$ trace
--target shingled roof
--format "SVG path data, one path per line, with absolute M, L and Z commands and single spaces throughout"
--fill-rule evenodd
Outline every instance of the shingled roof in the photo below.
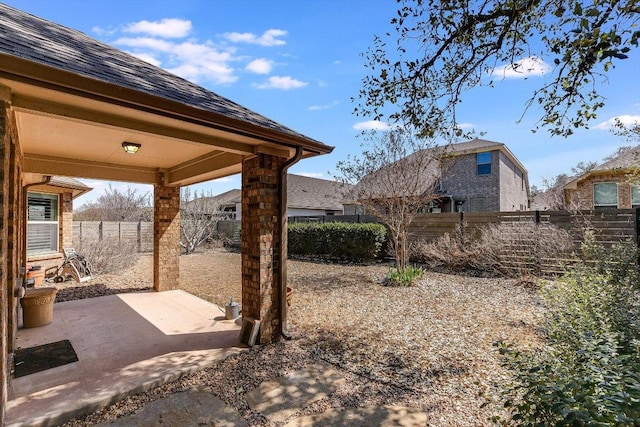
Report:
M 328 210 L 343 210 L 344 191 L 349 187 L 341 183 L 334 181 L 292 174 L 287 174 L 287 204 L 288 208 Z M 241 191 L 238 189 L 233 189 L 212 198 L 217 204 L 228 205 L 241 202 Z
M 314 145 L 321 145 L 331 151 L 331 148 L 210 91 L 133 56 L 94 39 L 81 32 L 32 15 L 4 4 L 0 4 L 0 54 L 4 54 L 75 74 L 148 94 L 228 118 L 270 129 L 277 132 L 305 140 Z

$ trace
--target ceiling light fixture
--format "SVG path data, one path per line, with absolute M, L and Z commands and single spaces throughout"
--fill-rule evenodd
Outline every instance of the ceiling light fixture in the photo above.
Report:
M 122 143 L 122 146 L 125 152 L 129 154 L 136 154 L 141 147 L 141 144 L 126 141 Z

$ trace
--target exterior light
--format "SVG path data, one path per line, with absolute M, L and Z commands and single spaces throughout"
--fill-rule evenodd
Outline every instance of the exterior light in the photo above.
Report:
M 126 141 L 122 143 L 122 146 L 125 152 L 129 154 L 136 154 L 141 147 L 141 144 Z

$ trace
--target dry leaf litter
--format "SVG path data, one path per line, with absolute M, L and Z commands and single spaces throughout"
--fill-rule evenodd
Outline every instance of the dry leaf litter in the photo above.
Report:
M 253 426 L 279 426 L 247 406 L 246 393 L 267 381 L 315 363 L 328 363 L 336 367 L 346 380 L 332 395 L 303 409 L 297 416 L 319 413 L 331 407 L 398 405 L 420 408 L 427 413 L 429 426 L 467 426 L 490 425 L 490 416 L 502 413 L 497 398 L 501 387 L 509 378 L 492 343 L 498 340 L 508 340 L 522 347 L 537 346 L 544 309 L 538 296 L 509 279 L 483 278 L 427 272 L 414 288 L 383 287 L 383 280 L 389 268 L 388 264 L 352 265 L 289 261 L 289 283 L 295 289 L 289 317 L 293 340 L 271 345 L 258 346 L 219 362 L 210 368 L 140 394 L 128 397 L 104 409 L 66 423 L 66 427 L 87 426 L 132 413 L 146 403 L 174 393 L 195 388 L 210 391 L 234 408 Z M 232 297 L 241 302 L 240 254 L 218 250 L 180 257 L 180 288 L 221 306 Z M 119 275 L 103 275 L 86 284 L 59 283 L 59 301 L 152 289 L 152 256 L 142 255 L 135 267 Z

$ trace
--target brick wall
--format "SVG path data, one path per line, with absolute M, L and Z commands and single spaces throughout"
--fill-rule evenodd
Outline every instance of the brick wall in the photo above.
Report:
M 61 233 L 60 240 L 61 244 L 60 248 L 62 249 L 66 248 L 73 247 L 73 204 L 72 193 L 68 192 L 60 194 L 60 201 L 62 206 L 61 213 Z
M 578 183 L 576 190 L 571 190 L 566 192 L 566 197 L 567 205 L 573 208 L 582 209 L 594 209 L 594 183 L 603 182 L 614 182 L 618 184 L 618 209 L 628 209 L 632 208 L 631 191 L 631 186 L 625 175 L 598 174 L 600 175 L 594 175 Z
M 442 184 L 442 188 L 446 194 L 451 195 L 457 200 L 465 200 L 463 207 L 464 211 L 488 211 L 500 211 L 499 188 L 500 183 L 499 176 L 499 151 L 492 151 L 492 173 L 488 175 L 477 175 L 476 153 L 456 156 L 451 164 L 445 170 Z
M 4 416 L 7 398 L 8 364 L 8 307 L 7 258 L 8 224 L 9 211 L 6 197 L 7 198 L 9 187 L 9 181 L 7 177 L 9 170 L 9 154 L 10 138 L 8 128 L 7 112 L 8 104 L 0 99 L 0 206 L 2 213 L 0 217 L 0 265 L 0 279 L 1 283 L 0 296 L 0 331 L 1 335 L 0 342 L 0 425 L 4 425 Z
M 159 291 L 177 289 L 179 284 L 180 229 L 180 187 L 164 186 L 164 173 L 159 173 L 158 184 L 154 186 L 154 290 Z
M 260 320 L 260 343 L 270 343 L 278 337 L 280 327 L 279 302 L 280 291 L 278 266 L 280 261 L 278 250 L 281 236 L 279 207 L 278 172 L 284 159 L 269 155 L 262 154 L 243 161 L 242 180 L 242 299 L 243 315 Z
M 24 265 L 23 242 L 23 204 L 22 189 L 23 185 L 21 165 L 22 159 L 14 116 L 10 108 L 10 102 L 0 100 L 0 205 L 2 213 L 0 221 L 0 277 L 2 285 L 0 292 L 0 325 L 2 336 L 0 343 L 1 358 L 0 383 L 0 425 L 3 425 L 5 404 L 7 399 L 7 388 L 9 377 L 11 361 L 10 357 L 14 349 L 15 338 L 17 331 L 17 312 L 18 299 L 14 297 L 16 289 L 21 286 L 21 269 Z
M 499 163 L 500 195 L 500 207 L 499 211 L 516 211 L 528 209 L 527 182 L 524 178 L 523 171 L 518 168 L 504 153 L 498 151 Z

